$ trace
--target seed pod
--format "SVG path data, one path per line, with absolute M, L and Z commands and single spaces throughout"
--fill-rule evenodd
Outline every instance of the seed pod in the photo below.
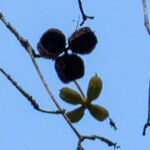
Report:
M 67 102 L 74 105 L 79 104 L 83 104 L 84 102 L 80 94 L 77 92 L 69 88 L 65 87 L 66 88 L 62 88 L 60 91 L 60 95 L 59 93 L 60 98 L 66 102 Z
M 78 56 L 74 54 L 68 55 L 70 54 L 64 54 L 64 55 L 57 58 L 55 62 L 55 68 L 59 78 L 60 78 L 62 82 L 66 83 L 70 83 L 68 82 L 81 78 L 84 74 L 84 63 L 82 59 Z
M 83 54 L 87 54 L 91 52 L 92 52 L 96 45 L 98 41 L 96 36 L 94 32 L 88 27 L 84 27 L 82 28 L 81 28 L 75 31 L 71 36 L 68 41 L 69 45 L 69 48 L 75 53 Z
M 84 112 L 85 108 L 81 106 L 81 107 L 78 108 L 72 111 L 66 113 L 67 116 L 72 123 L 75 123 L 81 120 L 81 119 L 84 115 Z
M 48 30 L 47 30 L 42 36 L 37 46 L 38 49 L 40 54 L 44 56 L 42 57 L 52 58 L 50 59 L 55 59 L 58 55 L 64 51 L 66 43 L 66 38 L 63 32 L 57 29 L 53 28 Z
M 101 121 L 105 120 L 109 115 L 109 113 L 104 107 L 97 105 L 89 104 L 88 107 L 88 109 L 92 116 L 98 120 Z
M 87 100 L 90 102 L 98 98 L 101 92 L 102 88 L 102 82 L 101 78 L 96 75 L 92 77 L 89 82 L 87 93 Z

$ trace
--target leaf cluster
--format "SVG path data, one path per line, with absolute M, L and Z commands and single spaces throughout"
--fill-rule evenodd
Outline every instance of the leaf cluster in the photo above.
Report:
M 87 93 L 87 97 L 85 98 L 76 91 L 70 88 L 66 87 L 62 88 L 59 95 L 62 100 L 68 103 L 73 105 L 77 105 L 80 104 L 80 107 L 77 108 L 71 111 L 67 112 L 67 115 L 71 122 L 74 123 L 78 122 L 81 120 L 85 113 L 86 108 L 87 109 L 93 117 L 99 121 L 104 121 L 109 115 L 109 114 L 108 110 L 101 106 L 96 104 L 92 104 L 92 102 L 98 98 L 100 96 L 102 89 L 103 86 L 101 78 L 96 75 L 94 75 L 90 80 L 88 86 Z

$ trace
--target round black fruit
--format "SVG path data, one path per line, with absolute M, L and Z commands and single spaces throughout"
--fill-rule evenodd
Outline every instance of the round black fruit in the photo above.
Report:
M 78 56 L 74 54 L 64 54 L 64 55 L 57 58 L 55 62 L 55 68 L 58 75 L 58 76 L 62 82 L 67 83 L 74 80 L 81 78 L 84 74 L 84 63 L 82 59 Z
M 66 44 L 66 38 L 63 32 L 58 29 L 54 28 L 50 28 L 52 29 L 47 30 L 42 36 L 40 39 L 39 43 L 38 43 L 37 47 L 41 55 L 43 55 L 43 57 L 51 58 L 54 59 L 59 56 L 59 54 L 63 52 L 65 48 Z
M 82 54 L 87 54 L 91 52 L 92 52 L 96 45 L 98 41 L 96 36 L 94 32 L 88 27 L 85 27 L 81 28 L 75 31 L 71 36 L 68 41 L 69 44 L 69 48 L 73 51 L 71 52 Z

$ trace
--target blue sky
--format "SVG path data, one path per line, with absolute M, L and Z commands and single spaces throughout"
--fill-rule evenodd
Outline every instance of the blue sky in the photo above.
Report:
M 91 117 L 87 111 L 82 120 L 75 125 L 81 134 L 89 135 L 93 134 L 97 134 L 108 138 L 119 143 L 122 150 L 142 150 L 140 149 L 148 150 L 149 144 L 150 132 L 148 128 L 146 137 L 142 137 L 142 132 L 143 126 L 147 118 L 147 107 L 148 89 L 150 70 L 150 65 L 149 61 L 150 55 L 150 38 L 143 24 L 143 16 L 142 1 L 129 0 L 123 1 L 115 1 L 111 2 L 94 0 L 90 1 L 85 0 L 84 5 L 86 14 L 95 16 L 95 20 L 88 20 L 83 26 L 90 26 L 95 32 L 99 41 L 96 48 L 91 54 L 81 56 L 84 60 L 86 68 L 85 76 L 78 81 L 86 93 L 89 78 L 96 73 L 103 79 L 103 88 L 101 96 L 93 103 L 102 105 L 109 110 L 111 116 L 118 126 L 117 132 L 110 128 L 108 120 L 103 122 L 99 122 Z M 45 150 L 54 149 L 75 150 L 77 145 L 77 139 L 75 135 L 66 123 L 61 116 L 43 114 L 35 111 L 27 101 L 10 83 L 1 73 L 0 76 L 0 116 L 1 120 L 0 127 L 0 149 L 6 150 L 10 149 L 15 150 Z M 0 10 L 5 16 L 20 33 L 24 37 L 28 40 L 35 49 L 41 35 L 48 29 L 53 27 L 58 28 L 64 32 L 68 38 L 75 29 L 77 23 L 72 20 L 77 20 L 79 15 L 81 16 L 78 6 L 77 0 L 46 0 L 42 1 L 30 0 L 23 1 L 19 0 L 1 0 Z M 49 109 L 56 109 L 45 90 L 33 66 L 29 56 L 21 46 L 14 36 L 10 33 L 2 23 L 0 23 L 0 49 L 1 53 L 0 58 L 0 65 L 12 75 L 24 89 L 30 92 L 37 100 L 41 107 Z M 65 103 L 59 98 L 59 89 L 66 86 L 76 89 L 74 83 L 63 84 L 58 78 L 54 68 L 54 62 L 47 60 L 39 59 L 38 62 L 49 85 L 62 107 L 71 110 L 75 107 Z M 83 145 L 87 150 L 102 149 L 113 149 L 107 147 L 107 145 L 98 141 L 86 141 Z

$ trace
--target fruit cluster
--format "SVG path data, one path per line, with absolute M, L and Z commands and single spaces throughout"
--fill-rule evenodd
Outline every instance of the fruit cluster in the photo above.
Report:
M 88 27 L 84 27 L 77 30 L 72 34 L 68 40 L 68 47 L 66 47 L 66 38 L 63 32 L 58 29 L 54 28 L 47 30 L 41 37 L 37 47 L 39 51 L 39 52 L 43 57 L 55 60 L 55 68 L 59 78 L 60 78 L 62 82 L 67 83 L 76 79 L 83 77 L 84 73 L 84 61 L 76 54 L 88 54 L 93 51 L 98 41 L 96 36 L 94 32 Z M 67 50 L 71 50 L 72 52 L 70 55 Z

